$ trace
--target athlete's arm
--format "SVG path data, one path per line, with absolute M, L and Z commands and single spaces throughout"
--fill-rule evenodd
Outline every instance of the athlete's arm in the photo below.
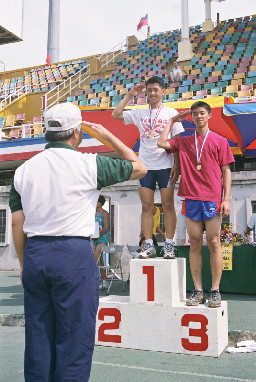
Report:
M 230 202 L 231 182 L 231 173 L 230 166 L 228 165 L 222 167 L 223 186 L 224 194 L 224 198 L 221 204 L 220 208 L 220 212 L 223 216 L 223 218 L 227 217 L 229 215 L 230 211 Z
M 171 146 L 169 142 L 168 143 L 169 136 L 171 129 L 176 122 L 180 122 L 184 121 L 189 114 L 190 114 L 190 110 L 186 110 L 179 113 L 173 117 L 172 116 L 164 129 L 161 134 L 159 138 L 157 143 L 158 147 L 165 149 L 171 149 Z
M 100 233 L 100 237 L 105 234 L 108 230 L 108 213 L 106 210 L 103 214 L 104 227 L 103 228 Z
M 144 84 L 140 84 L 138 83 L 133 86 L 120 102 L 117 107 L 116 107 L 112 113 L 112 117 L 115 119 L 122 120 L 124 119 L 123 114 L 124 109 L 127 104 L 134 96 L 138 96 L 144 88 L 145 86 Z

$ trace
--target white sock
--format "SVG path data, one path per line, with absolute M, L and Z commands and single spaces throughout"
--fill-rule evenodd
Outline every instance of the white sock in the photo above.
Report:
M 153 245 L 153 240 L 152 239 L 149 239 L 145 240 L 145 243 L 147 243 L 151 245 Z
M 173 244 L 173 239 L 170 239 L 166 238 L 166 243 L 171 244 Z

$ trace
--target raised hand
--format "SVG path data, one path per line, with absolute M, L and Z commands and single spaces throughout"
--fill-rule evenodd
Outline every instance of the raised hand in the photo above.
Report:
M 145 84 L 141 83 L 138 83 L 136 84 L 130 89 L 128 93 L 132 96 L 137 97 L 145 88 Z
M 173 123 L 178 122 L 183 122 L 186 118 L 189 114 L 190 116 L 191 110 L 189 109 L 186 110 L 179 113 L 173 117 L 172 116 L 173 122 Z
M 101 125 L 99 124 L 93 123 L 86 121 L 82 121 L 83 123 L 84 124 L 89 127 L 98 135 L 100 139 L 105 140 L 107 140 L 110 135 L 112 135 L 108 130 Z

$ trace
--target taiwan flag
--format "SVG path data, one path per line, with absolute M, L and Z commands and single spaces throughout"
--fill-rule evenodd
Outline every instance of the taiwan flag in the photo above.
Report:
M 148 14 L 146 14 L 146 16 L 141 18 L 141 19 L 138 25 L 137 26 L 137 31 L 139 31 L 143 26 L 147 26 L 148 24 Z

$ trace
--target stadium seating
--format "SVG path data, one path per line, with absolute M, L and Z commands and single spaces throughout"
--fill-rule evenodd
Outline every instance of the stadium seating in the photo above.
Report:
M 113 69 L 99 74 L 90 78 L 86 84 L 76 89 L 67 97 L 67 101 L 83 106 L 107 108 L 117 106 L 122 98 L 134 84 L 142 82 L 154 75 L 161 76 L 167 86 L 163 102 L 210 97 L 226 94 L 245 99 L 255 97 L 256 83 L 256 17 L 249 16 L 244 18 L 231 19 L 220 22 L 211 32 L 203 33 L 200 24 L 190 28 L 190 38 L 194 51 L 194 57 L 183 65 L 187 73 L 180 82 L 170 83 L 169 71 L 178 56 L 178 43 L 181 38 L 181 31 L 177 30 L 154 34 L 130 48 L 119 57 Z M 87 59 L 78 60 L 30 69 L 23 75 L 12 78 L 7 78 L 0 80 L 0 96 L 11 94 L 17 90 L 32 92 L 48 91 L 66 78 L 74 74 L 87 64 Z M 148 104 L 146 95 L 144 91 L 139 97 L 131 100 L 127 106 Z M 40 131 L 30 125 L 30 129 L 23 130 L 22 136 L 29 137 L 38 136 L 42 129 L 42 125 Z M 4 119 L 4 127 L 14 127 L 16 122 L 8 117 Z M 23 126 L 27 125 L 25 119 L 18 119 Z M 12 139 L 18 137 L 15 128 Z

